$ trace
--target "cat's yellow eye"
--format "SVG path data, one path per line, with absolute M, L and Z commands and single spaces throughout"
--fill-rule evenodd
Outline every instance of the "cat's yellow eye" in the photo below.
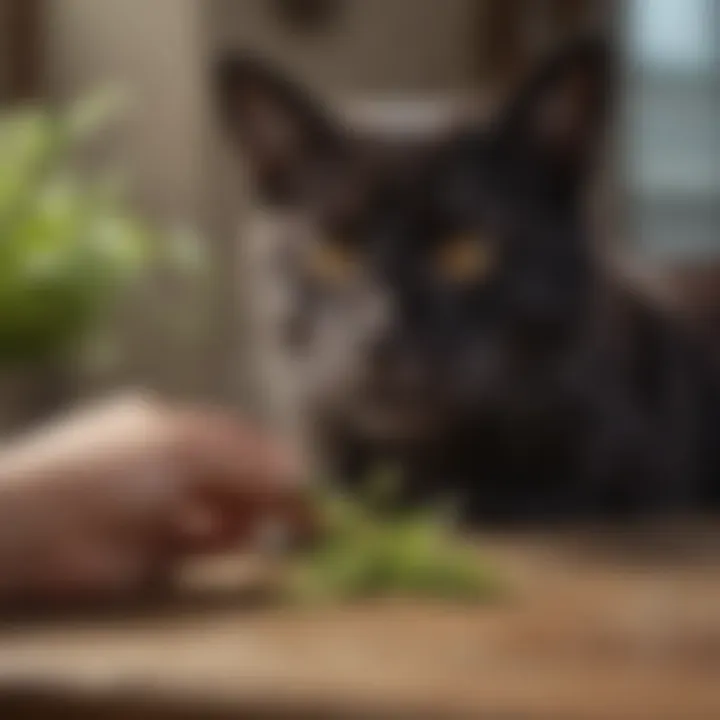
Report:
M 360 270 L 360 258 L 356 249 L 346 243 L 334 242 L 323 242 L 316 245 L 312 250 L 309 257 L 308 270 L 314 279 L 325 284 L 338 285 L 348 284 L 356 278 Z
M 497 259 L 494 244 L 481 235 L 473 234 L 463 234 L 448 240 L 440 247 L 435 256 L 435 267 L 438 274 L 444 281 L 453 284 L 463 285 L 483 282 L 491 276 L 495 268 Z

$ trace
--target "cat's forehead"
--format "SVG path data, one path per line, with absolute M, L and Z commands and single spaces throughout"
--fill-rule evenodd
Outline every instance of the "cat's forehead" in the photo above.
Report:
M 320 188 L 316 205 L 294 209 L 256 209 L 248 223 L 253 237 L 261 236 L 266 248 L 290 248 L 303 246 L 329 228 L 335 220 L 368 220 L 372 215 L 384 219 L 422 206 L 427 210 L 462 202 L 465 176 L 472 166 L 469 153 L 470 133 L 463 129 L 472 126 L 476 135 L 480 122 L 487 114 L 476 96 L 461 94 L 434 98 L 401 98 L 358 100 L 338 104 L 335 110 L 355 141 L 355 160 Z M 477 146 L 480 141 L 475 137 L 472 142 Z
M 438 133 L 419 136 L 373 139 L 362 138 L 367 145 L 363 146 L 357 174 L 348 181 L 348 189 L 355 194 L 357 216 L 361 217 L 368 214 L 394 215 L 408 213 L 423 216 L 433 213 L 448 214 L 467 210 L 468 206 L 476 205 L 483 188 L 489 185 L 493 171 L 492 139 L 483 129 L 476 127 L 470 130 L 456 129 L 450 134 Z
M 411 229 L 417 231 L 417 225 L 423 225 L 423 236 L 446 232 L 450 229 L 475 222 L 490 209 L 496 199 L 493 191 L 496 161 L 492 138 L 484 129 L 476 127 L 469 130 L 457 130 L 452 134 L 415 138 L 413 142 L 404 142 L 389 149 L 367 185 L 364 210 L 382 219 L 410 225 Z

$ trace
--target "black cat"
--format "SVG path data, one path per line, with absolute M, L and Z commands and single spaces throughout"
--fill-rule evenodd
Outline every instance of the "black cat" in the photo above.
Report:
M 282 322 L 306 417 L 345 477 L 359 476 L 380 457 L 394 457 L 404 469 L 409 492 L 425 500 L 448 495 L 460 498 L 469 516 L 487 518 L 545 518 L 709 508 L 718 498 L 719 479 L 715 435 L 720 419 L 720 400 L 712 361 L 681 328 L 608 276 L 595 255 L 587 202 L 601 149 L 612 88 L 611 54 L 603 42 L 586 39 L 563 49 L 537 72 L 496 120 L 421 142 L 379 143 L 335 123 L 305 92 L 263 63 L 237 55 L 221 61 L 218 84 L 223 115 L 249 161 L 262 201 L 284 218 L 283 237 L 272 251 L 288 293 Z

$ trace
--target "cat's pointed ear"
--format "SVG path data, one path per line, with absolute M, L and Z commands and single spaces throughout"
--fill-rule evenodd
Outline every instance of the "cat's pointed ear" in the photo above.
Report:
M 308 187 L 319 180 L 319 176 L 340 160 L 345 144 L 343 134 L 326 115 L 320 103 L 311 98 L 304 90 L 264 61 L 243 54 L 230 54 L 221 58 L 216 67 L 215 86 L 221 116 L 233 139 L 237 141 L 263 198 L 269 202 L 290 203 L 300 201 Z
M 572 172 L 574 177 L 583 177 L 599 149 L 610 109 L 614 78 L 611 48 L 605 40 L 595 37 L 579 39 L 564 47 L 552 57 L 525 83 L 505 114 L 501 124 L 511 138 L 536 151 L 556 166 Z

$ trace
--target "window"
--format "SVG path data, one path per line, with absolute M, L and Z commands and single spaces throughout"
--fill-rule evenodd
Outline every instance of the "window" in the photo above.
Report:
M 720 259 L 720 106 L 720 4 L 712 0 L 632 0 L 626 4 L 626 54 L 628 65 L 625 121 L 623 139 L 626 186 L 629 194 L 631 220 L 642 252 L 670 259 L 690 260 L 711 257 Z

